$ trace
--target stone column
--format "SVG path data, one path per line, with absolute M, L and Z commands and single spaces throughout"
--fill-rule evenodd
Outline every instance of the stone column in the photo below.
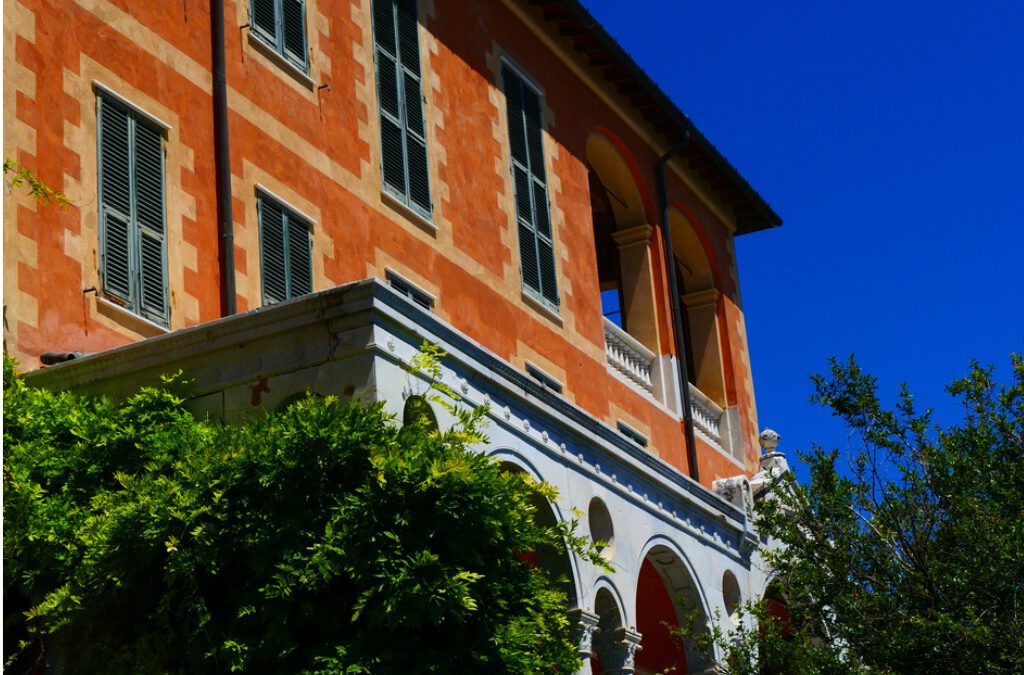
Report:
M 623 312 L 627 332 L 646 347 L 655 353 L 659 352 L 653 277 L 650 252 L 650 245 L 653 229 L 650 225 L 644 224 L 613 232 L 612 237 L 619 250 Z
M 635 666 L 635 654 L 640 651 L 641 633 L 622 627 L 613 629 L 601 631 L 595 641 L 594 647 L 601 665 L 603 675 L 633 675 Z
M 697 388 L 722 408 L 726 407 L 724 371 L 721 353 L 721 345 L 717 322 L 717 311 L 720 294 L 717 289 L 712 288 L 687 294 L 681 297 L 688 315 L 690 327 L 690 342 L 687 346 L 691 351 L 696 372 L 690 376 L 695 378 Z
M 593 653 L 593 642 L 595 633 L 599 632 L 598 626 L 600 619 L 598 615 L 587 611 L 581 608 L 576 608 L 568 611 L 570 624 L 573 628 L 581 659 L 587 664 Z

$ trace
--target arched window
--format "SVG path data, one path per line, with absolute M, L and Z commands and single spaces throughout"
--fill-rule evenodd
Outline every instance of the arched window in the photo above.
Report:
M 439 427 L 435 414 L 429 403 L 423 396 L 418 395 L 414 395 L 407 398 L 403 411 L 403 426 L 413 426 L 418 425 L 422 426 L 429 431 L 437 431 Z
M 616 224 L 609 193 L 593 168 L 588 166 L 588 176 L 598 275 L 601 295 L 601 307 L 603 316 L 620 328 L 627 330 L 623 308 L 622 275 L 618 248 L 613 237 L 616 230 Z
M 578 603 L 573 571 L 568 549 L 564 547 L 545 546 L 533 551 L 523 551 L 521 557 L 546 573 L 565 594 L 568 602 L 568 607 L 575 607 Z M 531 504 L 533 508 L 535 522 L 544 527 L 555 527 L 558 521 L 558 517 L 554 508 L 542 495 L 533 494 Z M 523 468 L 509 461 L 501 461 L 500 468 L 507 473 L 521 475 L 524 480 L 530 481 L 534 480 Z
M 723 409 L 728 406 L 718 315 L 720 292 L 716 286 L 711 266 L 700 238 L 687 217 L 675 208 L 670 211 L 670 225 L 672 229 L 674 268 L 682 311 L 687 372 L 690 383 L 715 404 Z
M 588 139 L 586 153 L 589 174 L 588 178 L 597 267 L 600 287 L 602 313 L 606 319 L 655 354 L 659 351 L 650 244 L 653 228 L 649 225 L 641 191 L 626 160 L 612 142 L 602 134 L 592 133 Z

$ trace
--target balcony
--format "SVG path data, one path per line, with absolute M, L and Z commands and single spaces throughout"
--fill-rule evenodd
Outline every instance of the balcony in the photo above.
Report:
M 609 366 L 621 374 L 637 386 L 648 393 L 654 396 L 654 384 L 652 378 L 652 372 L 656 359 L 656 355 L 627 333 L 605 317 L 603 320 L 606 352 Z
M 690 410 L 695 430 L 718 447 L 725 448 L 723 429 L 725 419 L 723 409 L 690 382 L 689 386 L 690 402 Z
M 671 381 L 676 377 L 674 364 L 671 360 L 661 359 L 609 319 L 604 317 L 605 350 L 609 368 L 619 373 L 636 387 L 669 406 L 679 414 L 679 409 L 670 401 L 678 401 L 678 390 Z M 729 423 L 725 410 L 690 382 L 689 387 L 690 409 L 695 431 L 706 441 L 725 452 L 729 446 Z M 663 381 L 677 392 L 673 394 L 658 383 Z M 672 368 L 666 372 L 660 372 L 668 368 Z

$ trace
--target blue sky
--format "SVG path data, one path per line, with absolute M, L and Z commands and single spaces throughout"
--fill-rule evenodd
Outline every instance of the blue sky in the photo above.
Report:
M 856 354 L 862 365 L 877 376 L 884 395 L 891 398 L 900 382 L 907 382 L 921 404 L 934 407 L 939 420 L 955 420 L 959 412 L 942 387 L 967 372 L 970 359 L 994 364 L 1006 378 L 1010 352 L 1024 352 L 1024 5 L 1019 1 L 939 2 L 731 2 L 583 0 L 594 15 L 783 217 L 783 228 L 738 238 L 737 248 L 760 423 L 783 434 L 782 450 L 806 449 L 812 442 L 842 449 L 849 443 L 843 427 L 809 402 L 809 373 L 825 371 L 828 356 Z

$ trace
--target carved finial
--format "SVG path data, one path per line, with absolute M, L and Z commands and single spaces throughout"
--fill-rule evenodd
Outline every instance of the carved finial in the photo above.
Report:
M 759 441 L 762 449 L 767 454 L 775 452 L 781 437 L 777 432 L 766 427 L 761 433 L 759 437 Z
M 759 461 L 759 471 L 750 480 L 750 486 L 753 495 L 757 495 L 769 488 L 774 481 L 784 474 L 788 473 L 790 470 L 784 453 L 777 450 L 781 436 L 775 430 L 765 428 L 758 438 L 763 451 Z

